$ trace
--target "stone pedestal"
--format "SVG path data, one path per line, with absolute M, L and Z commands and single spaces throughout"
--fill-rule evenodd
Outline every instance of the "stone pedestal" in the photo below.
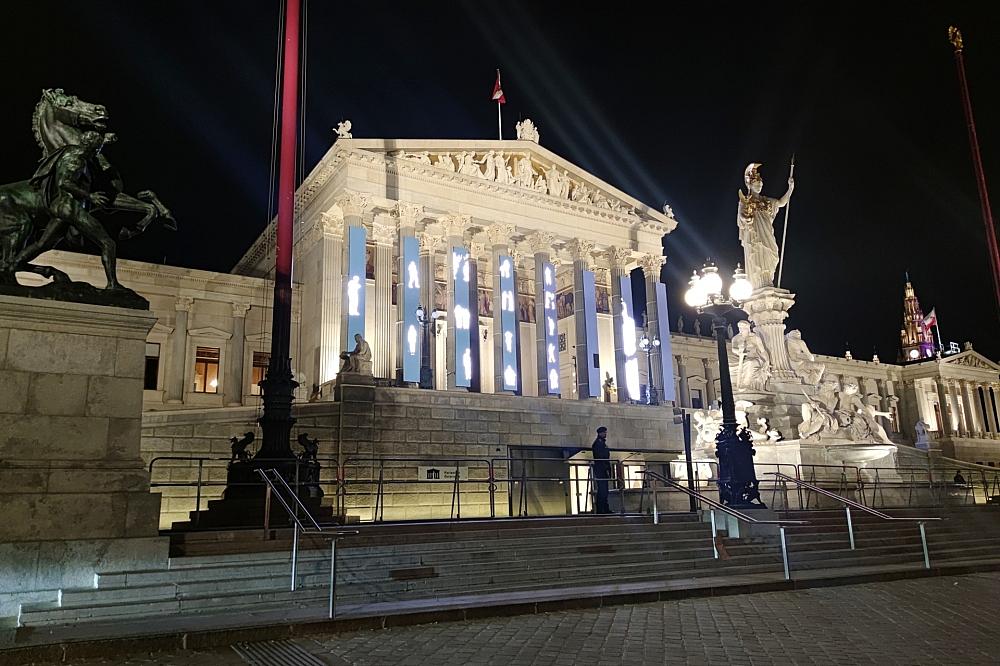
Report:
M 793 380 L 798 379 L 790 364 L 785 343 L 785 326 L 784 321 L 788 315 L 788 310 L 794 305 L 795 295 L 787 290 L 774 287 L 764 287 L 754 291 L 753 295 L 743 305 L 743 309 L 748 313 L 750 320 L 754 323 L 756 331 L 763 340 L 771 359 L 772 380 Z
M 156 321 L 148 311 L 0 296 L 0 617 L 16 612 L 18 602 L 55 599 L 59 588 L 92 585 L 95 572 L 166 566 L 168 540 L 158 536 L 160 495 L 149 492 L 149 473 L 140 456 L 140 428 L 143 386 L 145 336 Z

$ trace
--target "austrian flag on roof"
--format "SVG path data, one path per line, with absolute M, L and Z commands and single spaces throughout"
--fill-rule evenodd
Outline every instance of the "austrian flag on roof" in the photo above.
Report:
M 504 94 L 501 86 L 499 69 L 497 69 L 497 76 L 492 95 L 491 99 L 499 104 L 505 104 L 506 102 Z

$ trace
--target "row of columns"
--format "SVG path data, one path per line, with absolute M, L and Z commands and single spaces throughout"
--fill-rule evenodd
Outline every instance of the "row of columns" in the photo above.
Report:
M 943 423 L 939 424 L 939 430 L 943 433 L 961 437 L 1000 438 L 1000 422 L 996 408 L 997 397 L 1000 392 L 1000 385 L 983 383 L 965 380 L 951 380 L 938 378 L 936 382 L 937 394 Z M 950 404 L 952 413 L 947 413 Z M 982 402 L 979 396 L 982 390 Z

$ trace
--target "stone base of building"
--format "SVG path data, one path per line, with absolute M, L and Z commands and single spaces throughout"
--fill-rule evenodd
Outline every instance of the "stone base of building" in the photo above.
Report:
M 18 600 L 54 595 L 61 587 L 93 584 L 95 572 L 166 565 L 167 540 L 156 536 L 161 497 L 149 492 L 149 473 L 140 456 L 140 432 L 145 339 L 156 318 L 144 311 L 0 295 L 0 615 Z

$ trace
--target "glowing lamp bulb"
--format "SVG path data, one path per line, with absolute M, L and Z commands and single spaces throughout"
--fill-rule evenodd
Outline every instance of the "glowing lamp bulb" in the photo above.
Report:
M 684 295 L 685 302 L 688 306 L 697 308 L 706 304 L 706 296 L 701 284 L 701 279 L 695 271 L 689 282 L 689 288 Z
M 700 283 L 704 292 L 709 298 L 721 295 L 723 286 L 721 277 L 719 276 L 718 271 L 714 264 L 708 264 L 702 270 L 702 275 Z

